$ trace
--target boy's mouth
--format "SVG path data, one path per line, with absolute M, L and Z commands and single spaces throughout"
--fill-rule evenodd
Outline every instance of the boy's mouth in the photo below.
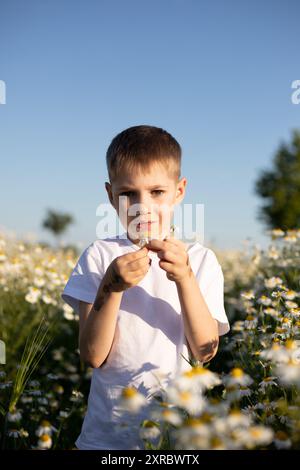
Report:
M 137 231 L 140 231 L 147 230 L 151 229 L 151 226 L 156 222 L 151 221 L 149 222 L 144 222 L 138 223 L 136 227 L 137 227 Z

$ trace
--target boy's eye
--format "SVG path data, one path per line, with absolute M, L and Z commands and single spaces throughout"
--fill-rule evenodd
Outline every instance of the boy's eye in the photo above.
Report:
M 158 195 L 160 195 L 164 193 L 166 191 L 160 190 L 154 190 L 152 191 Z
M 129 196 L 135 193 L 133 192 L 135 191 L 130 191 L 126 192 L 120 193 L 120 195 L 123 195 L 131 197 Z M 154 190 L 151 192 L 157 194 L 155 195 L 160 195 L 164 193 L 166 191 L 160 190 Z

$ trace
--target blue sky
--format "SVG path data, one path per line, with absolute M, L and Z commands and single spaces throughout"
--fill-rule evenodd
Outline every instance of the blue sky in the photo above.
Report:
M 137 124 L 147 124 L 165 128 L 180 142 L 183 152 L 182 175 L 188 179 L 185 203 L 205 204 L 205 241 L 221 248 L 240 248 L 246 238 L 262 246 L 266 243 L 265 228 L 256 218 L 261 201 L 254 193 L 254 183 L 260 170 L 269 167 L 280 142 L 290 140 L 292 129 L 300 128 L 300 106 L 291 103 L 291 82 L 300 78 L 299 57 L 299 22 L 300 4 L 297 0 L 279 1 L 126 0 L 90 0 L 86 1 L 52 0 L 0 0 L 0 79 L 6 82 L 6 104 L 0 106 L 0 144 L 1 172 L 0 225 L 21 235 L 35 232 L 40 240 L 52 240 L 40 226 L 48 207 L 73 214 L 77 221 L 64 236 L 65 240 L 86 246 L 96 238 L 96 207 L 107 199 L 104 183 L 107 179 L 105 160 L 106 149 L 114 136 L 123 129 Z

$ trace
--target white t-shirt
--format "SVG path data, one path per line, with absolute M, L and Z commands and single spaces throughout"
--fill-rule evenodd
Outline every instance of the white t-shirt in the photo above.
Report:
M 189 354 L 183 326 L 182 312 L 175 282 L 168 279 L 165 272 L 158 264 L 160 259 L 155 252 L 149 251 L 148 255 L 152 259 L 152 263 L 146 275 L 139 284 L 126 290 L 123 294 L 118 316 L 113 344 L 105 363 L 101 367 L 93 369 L 87 410 L 82 427 L 81 433 L 76 442 L 78 449 L 86 450 L 143 449 L 143 444 L 133 427 L 123 428 L 122 433 L 118 425 L 119 412 L 118 403 L 122 390 L 126 386 L 133 386 L 149 399 L 150 394 L 158 390 L 161 384 L 165 387 L 169 380 L 177 373 L 191 368 L 186 359 Z M 140 249 L 127 238 L 126 232 L 120 236 L 96 240 L 82 253 L 62 293 L 62 298 L 79 314 L 79 300 L 90 303 L 94 302 L 100 282 L 110 264 L 117 256 Z M 200 290 L 213 317 L 218 320 L 219 336 L 227 333 L 230 329 L 224 306 L 224 279 L 222 269 L 213 251 L 196 242 L 187 247 L 191 267 L 199 283 Z M 141 422 L 142 412 L 134 417 Z

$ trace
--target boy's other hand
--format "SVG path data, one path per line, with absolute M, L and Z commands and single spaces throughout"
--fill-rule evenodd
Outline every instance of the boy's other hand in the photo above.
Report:
M 159 265 L 166 273 L 168 279 L 180 283 L 189 278 L 192 274 L 192 270 L 190 264 L 186 245 L 181 241 L 173 237 L 168 237 L 163 240 L 153 239 L 148 242 L 146 246 L 149 250 L 156 252 L 158 257 L 160 258 Z
M 149 250 L 146 246 L 136 251 L 124 254 L 114 259 L 108 268 L 107 273 L 109 279 L 106 291 L 123 291 L 138 284 L 146 275 L 151 265 L 151 260 L 148 254 Z

